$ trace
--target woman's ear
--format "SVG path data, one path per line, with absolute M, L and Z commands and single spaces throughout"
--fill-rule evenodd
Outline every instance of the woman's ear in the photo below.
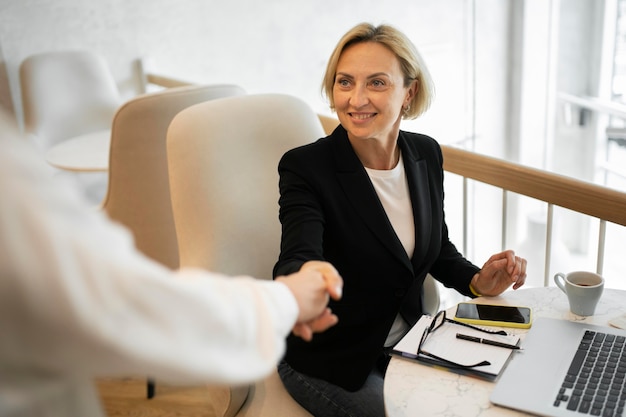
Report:
M 409 105 L 418 92 L 419 86 L 418 82 L 417 80 L 413 80 L 410 85 L 407 92 L 407 96 L 406 100 L 405 105 Z

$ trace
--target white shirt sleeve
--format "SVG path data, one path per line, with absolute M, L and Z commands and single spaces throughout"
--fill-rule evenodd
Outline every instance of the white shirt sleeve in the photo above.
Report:
M 182 270 L 174 273 L 140 254 L 134 247 L 131 235 L 127 230 L 110 222 L 99 209 L 87 206 L 70 187 L 59 184 L 49 177 L 40 158 L 17 139 L 0 128 L 0 217 L 0 370 L 18 372 L 25 370 L 91 376 L 122 375 L 147 375 L 169 382 L 209 382 L 230 384 L 251 382 L 268 374 L 283 354 L 285 347 L 284 339 L 296 321 L 298 309 L 295 299 L 284 284 L 245 277 L 227 277 L 199 270 Z

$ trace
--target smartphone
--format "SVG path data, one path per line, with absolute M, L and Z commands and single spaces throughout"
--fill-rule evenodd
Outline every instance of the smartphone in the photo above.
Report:
M 471 324 L 491 326 L 522 328 L 530 328 L 532 321 L 532 311 L 529 307 L 496 305 L 467 303 L 463 302 L 458 304 L 455 316 L 455 320 Z

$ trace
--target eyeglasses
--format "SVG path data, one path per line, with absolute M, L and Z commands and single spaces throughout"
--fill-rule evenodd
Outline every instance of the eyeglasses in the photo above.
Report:
M 418 360 L 421 355 L 429 357 L 441 362 L 449 367 L 464 369 L 469 369 L 477 367 L 490 365 L 491 363 L 485 360 L 475 364 L 466 365 L 451 361 L 438 356 L 424 350 L 423 346 L 429 335 L 434 333 L 438 329 L 446 322 L 474 329 L 481 332 L 492 334 L 507 335 L 505 331 L 500 330 L 496 331 L 484 329 L 479 327 L 473 326 L 469 324 L 460 322 L 446 317 L 446 311 L 443 310 L 435 315 L 429 327 L 425 329 L 417 349 Z

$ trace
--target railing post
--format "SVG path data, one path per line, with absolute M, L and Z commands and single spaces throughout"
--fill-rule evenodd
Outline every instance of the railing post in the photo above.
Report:
M 599 235 L 597 257 L 597 263 L 596 270 L 597 274 L 602 275 L 603 271 L 604 257 L 605 248 L 606 230 L 606 220 L 600 220 L 599 229 Z
M 545 265 L 544 274 L 544 287 L 549 287 L 549 281 L 551 253 L 552 246 L 553 222 L 553 204 L 548 204 L 547 218 L 546 229 L 546 249 L 545 260 L 544 267 Z
M 468 253 L 468 196 L 469 192 L 468 191 L 468 178 L 463 176 L 463 252 L 467 257 Z
M 501 249 L 503 252 L 506 248 L 506 244 L 507 218 L 508 207 L 507 200 L 507 190 L 503 188 L 502 199 L 502 222 L 501 245 Z

